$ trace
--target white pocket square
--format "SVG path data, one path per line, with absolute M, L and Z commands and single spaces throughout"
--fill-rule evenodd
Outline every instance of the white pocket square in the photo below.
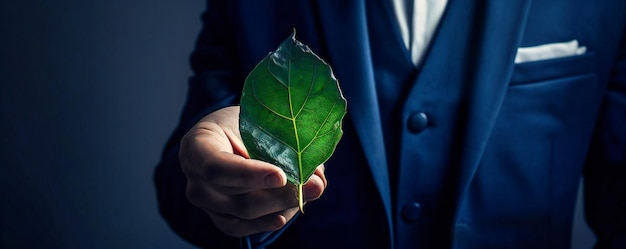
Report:
M 586 46 L 579 46 L 578 40 L 573 40 L 566 42 L 552 43 L 529 47 L 522 47 L 518 48 L 517 53 L 515 59 L 516 64 L 527 62 L 559 58 L 564 57 L 584 54 L 586 51 Z

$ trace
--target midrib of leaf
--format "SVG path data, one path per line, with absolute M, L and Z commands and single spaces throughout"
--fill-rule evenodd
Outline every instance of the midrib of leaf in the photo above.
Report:
M 297 119 L 304 108 L 311 94 L 315 79 L 317 78 L 317 72 L 318 66 L 314 64 L 313 76 L 309 85 L 308 93 L 299 109 L 295 113 L 294 110 L 292 95 L 291 77 L 292 65 L 292 56 L 294 45 L 290 44 L 287 63 L 287 80 L 286 84 L 269 69 L 269 61 L 267 70 L 278 82 L 279 84 L 287 89 L 290 114 L 290 117 L 277 112 L 258 99 L 256 92 L 256 87 L 253 87 L 253 95 L 259 104 L 269 111 L 281 118 L 291 121 L 294 131 L 294 135 L 296 143 L 296 148 L 292 148 L 296 152 L 298 163 L 299 183 L 297 184 L 298 192 L 299 208 L 302 213 L 303 211 L 303 197 L 302 188 L 304 183 L 302 182 L 304 178 L 303 172 L 302 155 L 313 142 L 321 136 L 327 135 L 327 133 L 320 135 L 319 133 L 326 123 L 332 112 L 336 106 L 336 101 L 333 105 L 330 111 L 326 116 L 322 124 L 317 130 L 313 138 L 308 144 L 301 148 L 297 124 Z M 287 143 L 282 143 L 290 147 Z
M 302 151 L 301 151 L 299 135 L 296 123 L 296 117 L 293 110 L 293 104 L 291 90 L 291 76 L 292 56 L 293 44 L 290 44 L 288 56 L 287 71 L 287 81 L 289 109 L 290 109 L 291 119 L 294 130 L 295 137 L 297 150 L 296 152 L 298 159 L 299 182 L 297 185 L 298 201 L 300 212 L 304 213 L 303 208 L 303 194 L 302 188 L 303 184 L 302 179 L 303 181 L 302 164 Z

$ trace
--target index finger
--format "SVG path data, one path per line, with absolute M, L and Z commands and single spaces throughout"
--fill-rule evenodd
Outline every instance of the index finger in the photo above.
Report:
M 213 186 L 237 190 L 241 193 L 249 192 L 253 190 L 275 188 L 281 187 L 285 186 L 287 181 L 285 173 L 277 166 L 262 161 L 251 159 L 247 159 L 238 155 L 225 152 L 216 152 L 211 159 L 205 166 L 204 174 L 206 178 Z

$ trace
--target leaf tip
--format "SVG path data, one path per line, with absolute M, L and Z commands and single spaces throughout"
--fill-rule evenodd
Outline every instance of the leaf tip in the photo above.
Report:
M 295 26 L 292 30 L 292 34 L 289 36 L 288 40 L 291 40 L 292 43 L 299 47 L 304 47 L 309 48 L 303 44 L 298 40 L 297 41 L 296 35 L 296 31 Z M 305 51 L 306 51 L 306 49 L 302 49 Z

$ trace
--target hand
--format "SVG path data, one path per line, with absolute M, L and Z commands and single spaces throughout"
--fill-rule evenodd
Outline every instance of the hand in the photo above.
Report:
M 211 218 L 218 229 L 227 234 L 234 237 L 240 237 L 257 233 L 274 231 L 281 228 L 298 212 L 297 191 L 295 185 L 287 184 L 285 173 L 275 165 L 249 158 L 241 139 L 238 127 L 239 113 L 239 107 L 227 107 L 207 115 L 201 120 L 183 137 L 179 154 L 182 169 L 187 179 L 187 187 L 186 192 L 188 200 L 194 205 L 204 210 Z M 324 172 L 324 166 L 320 164 L 303 188 L 304 201 L 310 201 L 319 198 L 323 192 L 327 184 Z

